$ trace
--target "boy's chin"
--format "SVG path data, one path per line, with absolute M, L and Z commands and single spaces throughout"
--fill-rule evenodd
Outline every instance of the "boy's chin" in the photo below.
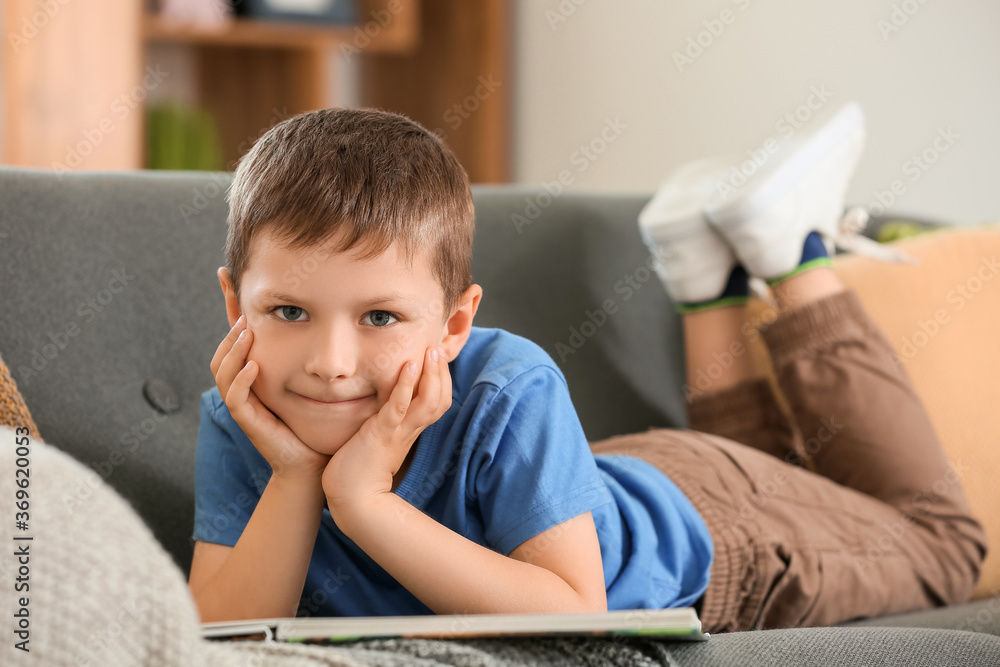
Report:
M 365 420 L 358 417 L 351 419 L 324 420 L 312 418 L 308 415 L 293 414 L 283 415 L 275 413 L 295 435 L 301 441 L 311 449 L 321 454 L 332 456 L 357 434 Z
M 331 427 L 326 427 L 313 421 L 307 421 L 303 424 L 288 425 L 296 436 L 309 448 L 321 454 L 332 456 L 357 434 L 360 424 L 355 429 L 350 425 L 339 423 Z
M 350 438 L 346 436 L 330 438 L 329 434 L 324 435 L 319 434 L 297 434 L 300 440 L 307 446 L 318 453 L 331 456 L 335 454 Z

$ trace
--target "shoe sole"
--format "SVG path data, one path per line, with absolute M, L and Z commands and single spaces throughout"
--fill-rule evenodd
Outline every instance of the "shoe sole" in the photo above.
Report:
M 638 216 L 640 233 L 644 243 L 657 255 L 657 272 L 672 298 L 677 302 L 698 302 L 710 299 L 722 292 L 729 274 L 737 260 L 726 242 L 704 219 L 704 204 L 711 197 L 713 185 L 719 181 L 724 167 L 732 163 L 728 160 L 707 159 L 688 164 L 669 174 Z M 681 267 L 700 264 L 706 269 L 690 276 L 674 270 Z M 660 250 L 664 245 L 676 248 L 676 254 L 664 255 Z M 724 266 L 725 270 L 721 273 L 710 268 Z

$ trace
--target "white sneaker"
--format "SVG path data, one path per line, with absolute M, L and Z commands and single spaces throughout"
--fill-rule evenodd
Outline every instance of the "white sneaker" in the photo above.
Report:
M 784 141 L 773 155 L 734 193 L 716 192 L 706 206 L 705 213 L 711 225 L 726 238 L 739 260 L 751 275 L 764 279 L 775 278 L 793 271 L 799 265 L 806 236 L 812 231 L 820 233 L 832 257 L 834 242 L 841 234 L 839 223 L 843 213 L 846 190 L 862 151 L 865 138 L 864 116 L 860 107 L 852 101 L 825 120 L 820 120 L 816 126 Z
M 720 296 L 737 259 L 727 242 L 708 224 L 703 209 L 733 161 L 729 159 L 707 159 L 686 164 L 669 174 L 663 181 L 653 197 L 639 214 L 639 228 L 644 242 L 658 260 L 656 270 L 668 293 L 675 303 L 690 303 L 710 300 Z

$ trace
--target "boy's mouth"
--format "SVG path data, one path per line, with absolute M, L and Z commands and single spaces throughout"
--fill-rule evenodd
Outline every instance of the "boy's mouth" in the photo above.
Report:
M 319 405 L 347 405 L 356 404 L 374 396 L 374 394 L 353 398 L 342 399 L 334 398 L 327 400 L 326 397 L 318 398 L 314 398 L 300 394 L 296 394 L 309 403 Z

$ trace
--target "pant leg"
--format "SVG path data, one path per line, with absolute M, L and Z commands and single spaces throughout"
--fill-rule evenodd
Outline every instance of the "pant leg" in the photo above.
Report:
M 936 482 L 951 480 L 954 476 L 926 410 L 887 339 L 865 311 L 854 291 L 845 291 L 783 315 L 763 333 L 780 387 L 791 409 L 793 418 L 802 436 L 804 448 L 818 474 L 907 511 L 915 511 L 918 498 L 933 490 Z M 968 508 L 960 484 L 937 484 L 940 500 L 965 513 Z
M 616 444 L 601 443 L 601 448 L 639 456 L 658 466 L 686 493 L 709 527 L 715 550 L 710 582 L 703 601 L 702 620 L 707 631 L 823 625 L 862 616 L 881 615 L 963 601 L 972 593 L 986 546 L 984 531 L 971 516 L 957 477 L 948 464 L 922 406 L 906 376 L 894 369 L 891 347 L 864 312 L 853 292 L 842 292 L 781 316 L 765 334 L 778 376 L 815 463 L 823 477 L 721 436 L 689 432 L 652 431 L 621 438 Z
M 855 292 L 847 290 L 786 314 L 764 333 L 782 393 L 786 396 L 817 474 L 876 499 L 897 510 L 897 524 L 875 537 L 885 543 L 904 528 L 912 539 L 908 540 L 913 562 L 930 599 L 937 605 L 967 600 L 973 591 L 986 549 L 985 533 L 972 516 L 958 476 L 946 457 L 927 412 L 886 337 L 867 314 Z
M 793 429 L 787 417 L 781 410 L 769 382 L 765 377 L 746 381 L 723 390 L 694 398 L 688 406 L 689 425 L 691 430 L 716 435 L 758 449 L 791 464 L 801 460 L 795 450 Z
M 958 477 L 949 464 L 927 414 L 908 377 L 895 360 L 894 351 L 852 291 L 841 292 L 784 315 L 764 333 L 781 390 L 785 394 L 816 472 L 832 482 L 803 485 L 799 476 L 790 476 L 789 507 L 770 502 L 761 515 L 759 538 L 766 542 L 769 535 L 783 539 L 762 554 L 760 569 L 767 572 L 769 591 L 763 600 L 757 621 L 761 626 L 820 625 L 857 616 L 876 615 L 965 601 L 973 591 L 986 549 L 985 533 L 971 514 Z M 802 524 L 790 533 L 784 524 L 793 511 Z

